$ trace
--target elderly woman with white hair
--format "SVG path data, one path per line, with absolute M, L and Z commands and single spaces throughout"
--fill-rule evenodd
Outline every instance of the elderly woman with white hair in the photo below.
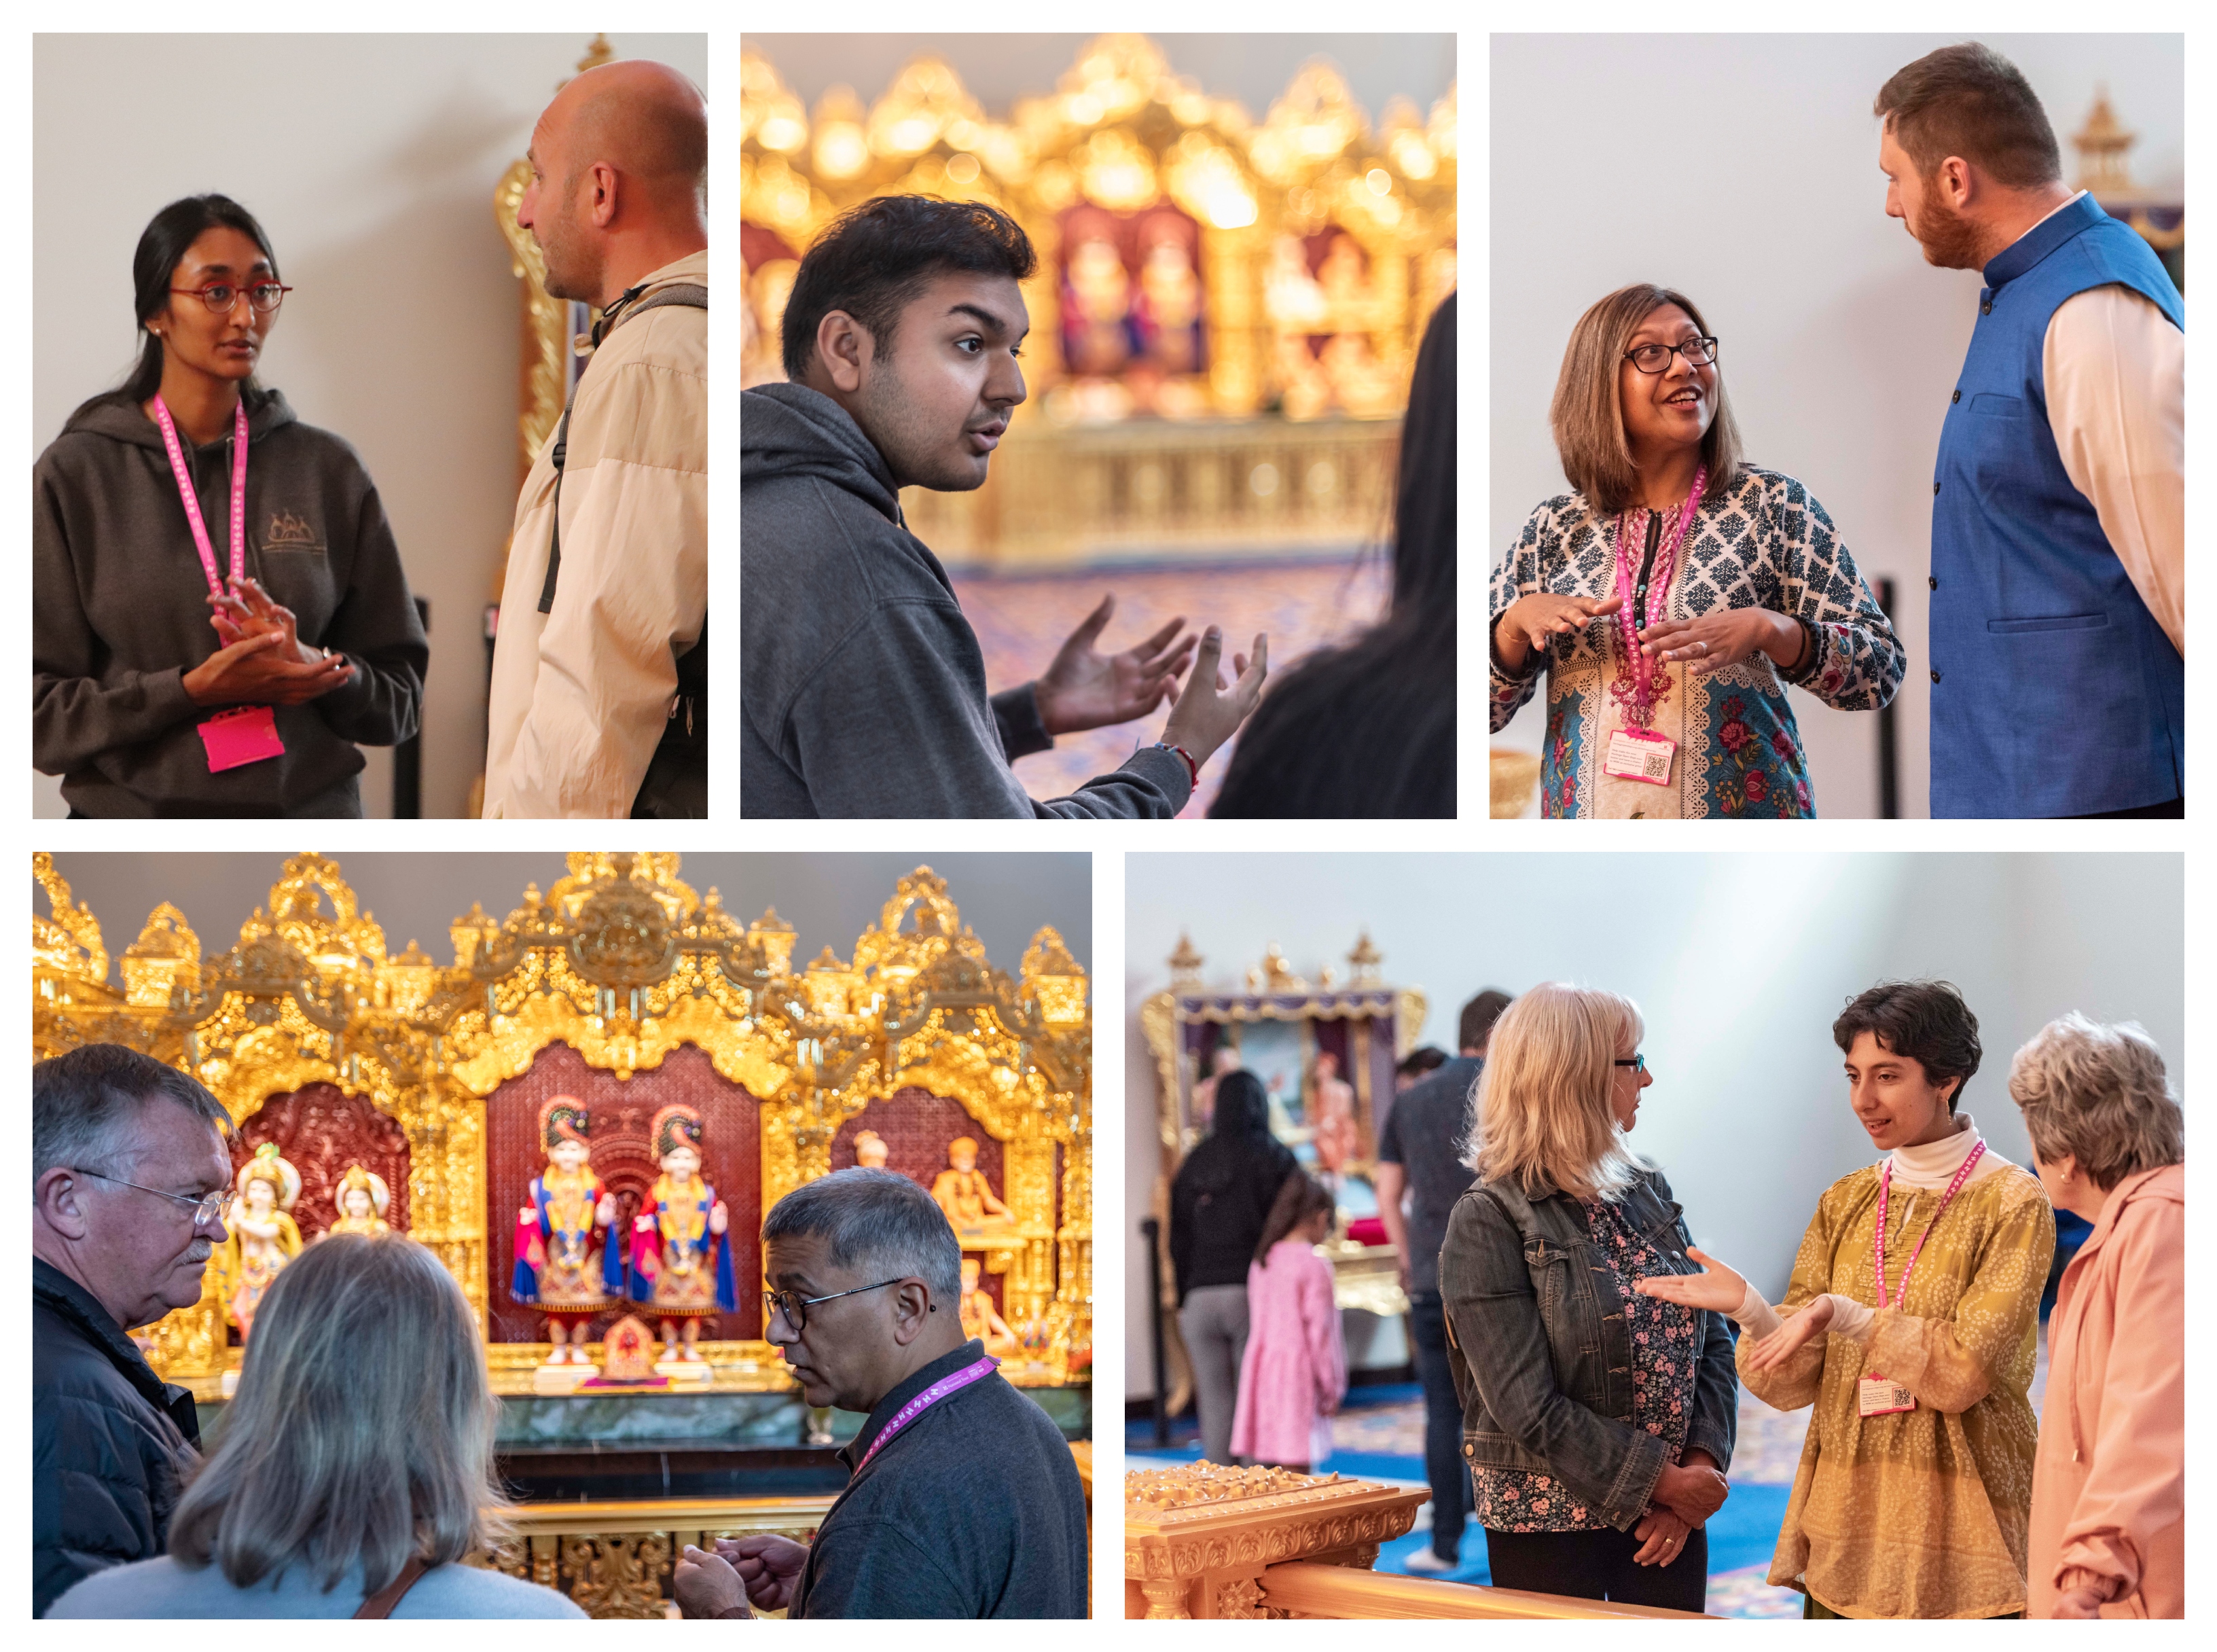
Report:
M 2185 1228 L 2183 1117 L 2158 1048 L 2138 1024 L 2099 1025 L 2074 1012 L 2047 1024 L 2015 1055 L 2008 1083 L 2033 1144 L 2036 1172 L 2054 1205 L 2085 1218 L 2093 1228 L 2063 1274 L 2049 1324 L 2049 1370 L 2033 1480 L 2028 1569 L 2028 1617 L 2184 1617 L 2183 1505 Z
M 1652 1076 L 1638 1045 L 1645 1030 L 1636 1005 L 1614 993 L 1548 982 L 1517 999 L 1495 1023 L 1476 1104 L 1479 1123 L 1467 1163 L 1479 1179 L 1454 1207 L 1439 1262 L 1456 1389 L 1466 1396 L 1462 1440 L 1496 1586 L 1699 1612 L 1706 1601 L 1706 1521 L 1724 1501 L 1737 1413 L 1732 1346 L 1724 1315 L 1636 1294 L 1641 1278 L 1695 1272 L 1689 1233 L 1663 1174 L 1633 1156 L 1624 1143 Z
M 49 1617 L 116 1618 L 575 1618 L 586 1614 L 557 1591 L 465 1562 L 497 1540 L 503 1497 L 492 1468 L 497 1408 L 473 1315 L 459 1285 L 429 1249 L 401 1235 L 335 1234 L 310 1247 L 275 1280 L 261 1308 L 220 1444 L 199 1468 L 170 1519 L 168 1556 L 96 1572 L 59 1598 Z

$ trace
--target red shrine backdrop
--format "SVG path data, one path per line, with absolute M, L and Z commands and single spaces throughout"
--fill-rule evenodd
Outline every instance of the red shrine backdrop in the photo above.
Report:
M 409 1226 L 409 1144 L 402 1126 L 360 1095 L 349 1096 L 331 1083 L 316 1083 L 290 1093 L 269 1098 L 234 1134 L 230 1145 L 235 1174 L 261 1145 L 273 1142 L 301 1177 L 300 1192 L 291 1213 L 305 1241 L 318 1237 L 337 1218 L 336 1189 L 348 1166 L 357 1164 L 383 1178 L 392 1192 L 385 1219 L 395 1230 L 405 1231 Z
M 736 1312 L 704 1318 L 701 1334 L 710 1340 L 752 1340 L 761 1336 L 760 1270 L 761 1179 L 758 1104 L 746 1090 L 716 1073 L 707 1052 L 689 1044 L 672 1051 L 658 1068 L 639 1071 L 628 1081 L 589 1064 L 570 1046 L 557 1043 L 542 1049 L 528 1071 L 498 1086 L 486 1100 L 489 1338 L 493 1341 L 532 1342 L 545 1340 L 544 1317 L 537 1309 L 515 1302 L 509 1294 L 518 1213 L 528 1203 L 529 1182 L 547 1164 L 537 1119 L 541 1104 L 557 1095 L 576 1096 L 590 1110 L 591 1166 L 618 1203 L 614 1234 L 626 1234 L 660 1170 L 651 1154 L 650 1124 L 660 1108 L 680 1102 L 698 1110 L 704 1124 L 702 1175 L 726 1206 L 738 1305 Z M 597 1337 L 615 1317 L 612 1312 L 590 1327 Z

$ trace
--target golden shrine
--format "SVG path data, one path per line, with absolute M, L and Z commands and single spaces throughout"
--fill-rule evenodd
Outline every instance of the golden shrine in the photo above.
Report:
M 1018 220 L 1040 252 L 1041 269 L 1023 289 L 1034 330 L 1024 362 L 1032 402 L 1012 424 L 985 485 L 972 494 L 909 490 L 903 505 L 920 536 L 950 560 L 1013 566 L 1164 551 L 1209 557 L 1357 544 L 1375 538 L 1389 504 L 1399 419 L 1423 325 L 1456 282 L 1456 96 L 1453 87 L 1428 113 L 1397 98 L 1374 129 L 1337 70 L 1321 59 L 1306 65 L 1263 119 L 1176 75 L 1145 35 L 1109 34 L 1090 42 L 1051 95 L 1018 101 L 1005 122 L 989 117 L 942 59 L 915 59 L 874 107 L 835 87 L 808 111 L 760 51 L 742 43 L 743 383 L 782 380 L 779 329 L 800 257 L 838 213 L 880 194 L 911 192 L 992 203 Z
M 759 1221 L 785 1191 L 855 1161 L 858 1135 L 893 1144 L 888 1167 L 929 1185 L 953 1140 L 965 1140 L 1009 1214 L 989 1232 L 963 1240 L 1017 1346 L 1002 1374 L 1037 1389 L 1085 1385 L 1091 1359 L 1091 1038 L 1087 976 L 1052 928 L 1040 930 L 1014 978 L 995 968 L 929 868 L 905 876 L 844 961 L 830 950 L 796 967 L 794 931 L 771 911 L 746 925 L 680 880 L 676 854 L 573 854 L 565 876 L 497 921 L 476 906 L 452 924 L 453 962 L 442 966 L 411 944 L 397 956 L 330 858 L 295 857 L 229 950 L 210 956 L 175 906 L 158 906 L 120 960 L 121 989 L 111 986 L 102 930 L 42 853 L 34 858 L 51 915 L 33 918 L 34 1059 L 93 1042 L 120 1042 L 185 1068 L 232 1113 L 240 1163 L 264 1140 L 280 1141 L 303 1178 L 296 1216 L 311 1240 L 333 1220 L 337 1178 L 355 1162 L 390 1185 L 392 1222 L 439 1253 L 480 1315 L 497 1393 L 527 1396 L 549 1352 L 534 1310 L 509 1296 L 509 1239 L 522 1188 L 544 1160 L 534 1120 L 546 1092 L 574 1092 L 612 1120 L 607 1183 L 630 1201 L 650 1173 L 625 1159 L 627 1119 L 677 1095 L 708 1120 L 704 1169 L 728 1203 L 741 1286 L 729 1336 L 700 1340 L 713 1393 L 791 1389 L 775 1350 L 761 1338 Z M 210 1401 L 239 1359 L 213 1290 L 141 1333 L 155 1369 Z

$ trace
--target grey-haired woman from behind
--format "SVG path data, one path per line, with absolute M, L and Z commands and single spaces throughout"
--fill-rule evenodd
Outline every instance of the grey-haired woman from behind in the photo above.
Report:
M 154 1618 L 344 1618 L 360 1615 L 366 1601 L 417 1573 L 388 1612 L 392 1618 L 549 1618 L 585 1616 L 557 1592 L 466 1562 L 499 1541 L 504 1499 L 492 1469 L 496 1415 L 482 1341 L 462 1290 L 429 1250 L 404 1236 L 334 1234 L 312 1246 L 280 1276 L 262 1303 L 219 1446 L 195 1473 L 170 1519 L 169 1556 L 111 1568 L 86 1578 L 54 1604 L 49 1617 Z

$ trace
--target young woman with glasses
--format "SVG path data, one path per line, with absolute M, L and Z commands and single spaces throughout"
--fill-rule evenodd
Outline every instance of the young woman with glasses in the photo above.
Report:
M 34 766 L 59 776 L 74 815 L 358 817 L 361 745 L 392 745 L 415 733 L 429 650 L 375 485 L 343 440 L 300 422 L 280 393 L 259 385 L 254 372 L 287 294 L 266 237 L 250 213 L 225 196 L 203 195 L 166 206 L 142 233 L 133 263 L 140 355 L 126 383 L 80 405 L 34 469 Z
M 1786 690 L 1797 684 L 1837 709 L 1879 709 L 1893 698 L 1905 665 L 1899 642 L 1821 505 L 1793 478 L 1745 464 L 1717 363 L 1719 345 L 1690 300 L 1670 288 L 1640 283 L 1594 305 L 1572 330 L 1550 418 L 1571 492 L 1541 503 L 1491 577 L 1491 726 L 1499 731 L 1547 680 L 1547 727 L 1540 800 L 1547 818 L 1807 818 L 1815 813 L 1806 755 Z

